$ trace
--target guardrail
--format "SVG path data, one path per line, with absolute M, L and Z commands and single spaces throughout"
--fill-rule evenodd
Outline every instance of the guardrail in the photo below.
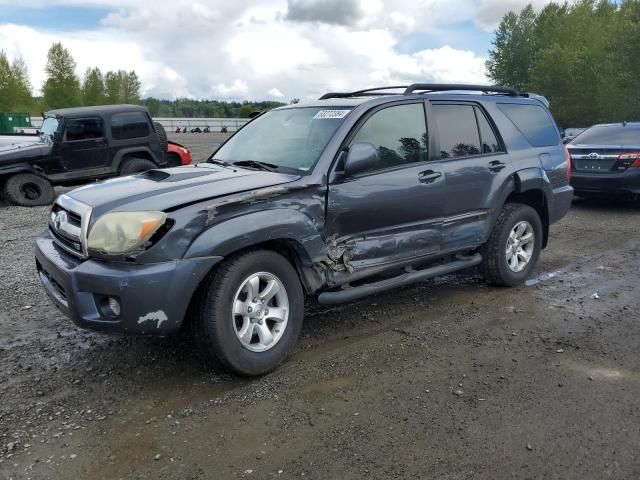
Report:
M 181 129 L 186 128 L 188 133 L 191 129 L 198 128 L 203 129 L 208 126 L 211 132 L 220 132 L 224 126 L 228 132 L 234 132 L 247 123 L 250 119 L 230 118 L 198 118 L 158 117 L 154 117 L 154 121 L 159 121 L 168 132 L 174 132 L 179 126 Z M 41 128 L 42 122 L 41 118 L 32 117 L 32 126 L 37 129 Z

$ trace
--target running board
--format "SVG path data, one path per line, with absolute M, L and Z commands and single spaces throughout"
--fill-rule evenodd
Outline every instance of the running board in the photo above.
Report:
M 388 279 L 373 283 L 366 284 L 354 287 L 350 287 L 337 291 L 330 291 L 321 293 L 318 297 L 319 304 L 335 304 L 348 302 L 363 297 L 430 278 L 450 273 L 475 266 L 481 263 L 482 259 L 481 254 L 477 253 L 472 256 L 458 259 L 452 262 L 431 267 L 419 270 L 409 271 L 398 276 Z

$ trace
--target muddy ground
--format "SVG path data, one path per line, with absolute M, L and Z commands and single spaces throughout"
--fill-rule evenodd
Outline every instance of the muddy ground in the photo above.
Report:
M 309 302 L 300 345 L 283 367 L 260 379 L 241 379 L 203 368 L 186 340 L 114 337 L 78 330 L 49 303 L 34 274 L 33 239 L 45 226 L 47 209 L 0 208 L 0 478 L 105 479 L 289 479 L 425 478 L 444 479 L 640 479 L 640 320 L 639 316 L 640 206 L 626 203 L 590 203 L 577 201 L 568 217 L 553 227 L 549 245 L 530 284 L 509 290 L 487 286 L 474 270 L 421 283 L 351 304 L 330 308 Z

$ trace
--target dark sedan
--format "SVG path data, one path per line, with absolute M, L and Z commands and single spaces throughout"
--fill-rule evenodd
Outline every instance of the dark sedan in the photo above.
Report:
M 591 127 L 572 140 L 567 146 L 571 156 L 572 164 L 572 175 L 571 182 L 577 196 L 607 195 L 640 198 L 640 122 L 625 122 L 613 124 L 602 124 Z

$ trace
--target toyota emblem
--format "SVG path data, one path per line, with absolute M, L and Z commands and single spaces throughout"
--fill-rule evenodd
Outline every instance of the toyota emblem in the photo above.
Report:
M 600 158 L 599 154 L 595 152 L 588 154 L 589 159 L 595 160 Z

